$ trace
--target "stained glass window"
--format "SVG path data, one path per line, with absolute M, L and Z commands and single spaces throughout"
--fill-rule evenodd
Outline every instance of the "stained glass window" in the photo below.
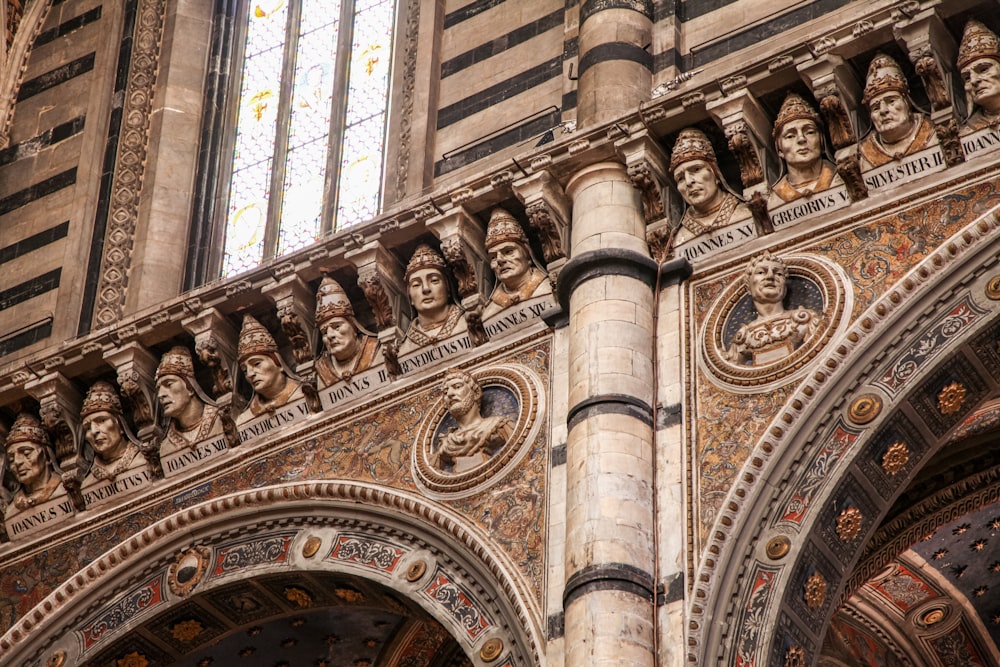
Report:
M 243 64 L 227 211 L 222 276 L 228 276 L 248 270 L 266 260 L 316 242 L 325 233 L 370 219 L 379 211 L 396 0 L 251 0 L 247 11 Z

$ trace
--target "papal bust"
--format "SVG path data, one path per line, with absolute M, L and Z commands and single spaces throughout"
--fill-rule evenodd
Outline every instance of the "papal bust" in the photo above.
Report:
M 497 277 L 497 283 L 483 312 L 483 318 L 488 318 L 501 312 L 507 308 L 533 298 L 551 294 L 552 290 L 551 284 L 544 272 L 536 267 L 531 256 L 528 239 L 517 220 L 507 211 L 501 208 L 497 208 L 492 211 L 487 228 L 485 243 L 491 269 Z
M 52 449 L 48 435 L 37 418 L 30 413 L 22 412 L 16 417 L 5 442 L 7 465 L 18 485 L 12 501 L 15 511 L 24 511 L 64 493 L 60 478 L 54 471 Z
M 725 354 L 727 360 L 735 364 L 759 366 L 775 362 L 789 355 L 809 340 L 821 327 L 823 320 L 821 313 L 805 308 L 786 308 L 784 301 L 787 295 L 787 267 L 781 259 L 766 252 L 751 258 L 744 275 L 744 281 L 756 311 L 756 317 L 738 328 Z
M 301 383 L 288 375 L 281 362 L 278 345 L 272 335 L 257 319 L 250 315 L 245 315 L 238 343 L 238 359 L 240 368 L 254 392 L 249 404 L 235 422 L 240 426 L 263 414 L 273 413 L 277 408 L 304 397 Z
M 514 424 L 507 416 L 482 416 L 482 388 L 477 380 L 465 370 L 453 369 L 446 372 L 441 385 L 447 410 L 458 426 L 450 428 L 438 437 L 435 456 L 436 467 L 446 472 L 458 474 L 477 467 L 488 460 L 508 442 L 513 432 Z

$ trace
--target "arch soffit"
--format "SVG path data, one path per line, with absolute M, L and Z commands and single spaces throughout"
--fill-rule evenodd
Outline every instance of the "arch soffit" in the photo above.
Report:
M 840 340 L 831 341 L 826 352 L 814 361 L 813 371 L 778 412 L 744 464 L 715 521 L 696 573 L 689 604 L 688 659 L 691 664 L 763 665 L 784 664 L 785 656 L 779 637 L 798 636 L 809 655 L 817 655 L 821 638 L 804 636 L 781 611 L 786 602 L 803 599 L 803 588 L 793 576 L 815 571 L 823 572 L 827 586 L 823 602 L 812 616 L 803 601 L 798 605 L 807 612 L 801 622 L 824 629 L 835 609 L 834 600 L 863 547 L 898 494 L 926 460 L 946 442 L 943 430 L 910 460 L 902 475 L 884 476 L 890 492 L 883 498 L 855 478 L 863 476 L 856 468 L 907 405 L 961 349 L 983 334 L 1000 313 L 1000 302 L 986 297 L 987 270 L 996 266 L 1000 245 L 1000 206 L 980 216 L 931 253 L 858 317 Z M 846 482 L 856 494 L 871 496 L 870 516 L 865 516 L 859 537 L 835 554 L 841 562 L 831 562 L 829 545 L 824 545 L 820 518 Z M 908 350 L 934 343 L 898 386 L 882 381 Z M 967 415 L 989 395 L 986 387 L 971 393 L 959 416 Z M 788 540 L 781 556 L 768 556 L 766 542 L 784 535 Z M 848 414 L 864 401 L 876 408 L 869 422 Z M 941 332 L 955 309 L 961 310 L 957 331 Z M 916 436 L 935 436 L 925 425 Z M 808 562 L 814 558 L 822 562 L 819 568 Z
M 229 540 L 242 528 L 259 525 L 300 527 L 290 544 L 300 552 L 313 523 L 324 520 L 352 525 L 355 532 L 364 531 L 364 524 L 378 527 L 377 539 L 390 534 L 410 548 L 394 578 L 355 567 L 339 567 L 329 559 L 298 557 L 291 569 L 339 571 L 365 578 L 393 589 L 424 610 L 449 630 L 470 654 L 492 638 L 499 637 L 510 650 L 498 665 L 540 664 L 540 611 L 501 551 L 490 548 L 486 539 L 458 515 L 412 494 L 375 485 L 340 481 L 314 481 L 267 487 L 230 494 L 186 508 L 134 534 L 67 579 L 0 637 L 0 662 L 18 663 L 42 652 L 56 650 L 79 651 L 81 626 L 114 607 L 122 596 L 150 577 L 152 571 L 166 573 L 181 552 L 194 545 L 210 546 Z M 407 590 L 398 585 L 407 569 L 407 559 L 424 561 L 426 568 Z M 165 591 L 166 603 L 134 622 L 144 622 L 188 598 Z M 101 639 L 101 646 L 109 645 L 135 625 L 130 621 Z M 482 632 L 472 632 L 465 625 L 470 617 L 480 615 L 488 621 Z M 232 583 L 233 577 L 225 577 L 189 591 L 194 594 Z M 434 597 L 441 583 L 452 584 L 448 602 Z M 480 609 L 455 608 L 455 595 L 467 601 Z M 271 569 L 253 569 L 253 577 L 269 573 Z

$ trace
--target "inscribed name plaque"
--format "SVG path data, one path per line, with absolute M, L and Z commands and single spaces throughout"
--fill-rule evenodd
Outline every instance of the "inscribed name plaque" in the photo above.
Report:
M 305 399 L 303 398 L 280 407 L 271 412 L 264 413 L 240 426 L 239 431 L 240 444 L 244 444 L 264 436 L 277 429 L 302 422 L 309 417 L 310 413 Z
M 472 349 L 473 346 L 467 332 L 434 344 L 426 346 L 405 357 L 401 357 L 399 361 L 403 374 L 407 375 L 425 367 L 435 365 L 440 362 Z
M 228 450 L 228 443 L 225 435 L 221 434 L 215 438 L 192 444 L 191 446 L 176 450 L 166 456 L 162 457 L 161 462 L 165 477 L 169 477 L 181 474 L 185 470 L 222 454 Z
M 74 510 L 70 498 L 64 493 L 60 493 L 48 501 L 20 510 L 13 506 L 8 507 L 5 518 L 6 527 L 8 534 L 13 541 L 36 532 L 45 527 L 50 526 L 64 517 L 74 515 Z
M 993 152 L 1000 148 L 1000 133 L 996 128 L 988 127 L 978 131 L 962 137 L 961 141 L 964 153 L 967 159 L 972 159 Z
M 323 411 L 342 407 L 360 399 L 368 399 L 372 397 L 372 393 L 384 386 L 389 384 L 392 380 L 384 366 L 376 367 L 352 376 L 348 379 L 336 382 L 318 392 Z
M 506 308 L 492 317 L 483 321 L 484 327 L 490 340 L 502 338 L 530 326 L 541 319 L 544 314 L 556 308 L 551 295 L 543 295 Z
M 769 211 L 772 223 L 776 230 L 798 223 L 808 217 L 830 212 L 849 206 L 851 202 L 845 185 L 840 185 L 776 207 Z
M 874 191 L 890 189 L 913 181 L 927 174 L 943 170 L 946 166 L 943 154 L 939 146 L 933 146 L 929 148 L 870 170 L 864 173 L 864 181 L 869 191 Z
M 675 252 L 675 256 L 682 256 L 690 262 L 694 262 L 702 258 L 749 240 L 757 236 L 753 218 L 746 218 L 740 222 L 707 232 L 677 246 Z
M 121 473 L 111 480 L 99 480 L 95 483 L 85 485 L 82 489 L 85 503 L 88 508 L 101 504 L 131 493 L 154 482 L 146 467 L 146 463 L 143 460 L 140 464 Z

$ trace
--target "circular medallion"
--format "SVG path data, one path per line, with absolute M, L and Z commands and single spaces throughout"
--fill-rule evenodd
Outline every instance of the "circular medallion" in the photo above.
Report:
M 929 626 L 934 625 L 942 621 L 945 617 L 945 613 L 941 608 L 937 608 L 928 611 L 921 616 L 921 623 L 925 626 Z
M 192 548 L 181 551 L 169 568 L 168 577 L 168 585 L 173 593 L 183 597 L 190 593 L 201 580 L 207 570 L 211 555 L 210 550 L 203 546 L 197 546 Z
M 853 304 L 853 292 L 843 287 L 848 282 L 841 268 L 823 257 L 806 255 L 771 256 L 765 253 L 751 258 L 737 274 L 731 277 L 711 306 L 702 329 L 701 364 L 721 385 L 737 389 L 759 391 L 779 386 L 805 373 L 808 365 L 831 339 L 848 326 L 844 313 L 849 313 Z M 754 272 L 758 266 L 775 266 L 770 277 L 758 278 Z
M 777 560 L 782 558 L 789 553 L 791 544 L 789 538 L 783 535 L 779 535 L 772 538 L 767 542 L 766 549 L 767 556 L 772 560 Z
M 67 656 L 65 650 L 59 649 L 52 653 L 46 661 L 46 667 L 61 667 L 65 664 Z
M 303 545 L 302 552 L 303 556 L 307 558 L 312 558 L 317 554 L 323 541 L 317 536 L 309 536 Z
M 498 638 L 491 638 L 483 645 L 480 651 L 480 658 L 486 662 L 491 662 L 497 659 L 503 650 L 503 642 Z
M 851 404 L 848 413 L 850 420 L 854 423 L 860 425 L 867 424 L 873 420 L 880 414 L 882 407 L 882 402 L 879 396 L 875 394 L 865 394 L 854 400 Z
M 1000 274 L 990 279 L 986 287 L 985 292 L 988 298 L 992 300 L 1000 300 Z
M 426 563 L 422 560 L 418 560 L 411 563 L 406 572 L 405 577 L 409 582 L 416 582 L 423 576 L 426 571 Z
M 412 449 L 412 461 L 416 483 L 432 494 L 446 494 L 452 497 L 470 495 L 500 477 L 520 461 L 530 448 L 526 446 L 536 435 L 541 425 L 539 414 L 541 410 L 539 381 L 531 372 L 521 366 L 495 366 L 469 371 L 454 369 L 443 374 L 425 412 L 425 417 L 417 430 L 416 444 Z M 473 404 L 477 411 L 473 419 L 469 418 L 469 406 Z M 466 385 L 456 389 L 448 385 Z M 481 396 L 476 398 L 477 385 Z

